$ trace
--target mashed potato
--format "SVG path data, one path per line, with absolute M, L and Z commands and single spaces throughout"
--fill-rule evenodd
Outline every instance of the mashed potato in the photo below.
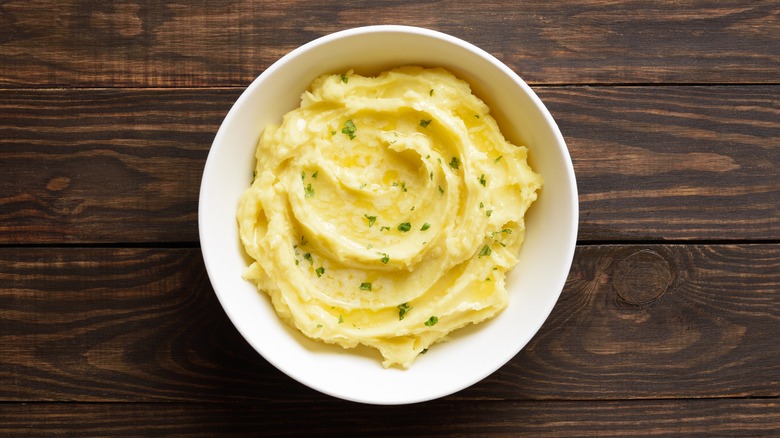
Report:
M 382 365 L 408 367 L 420 354 L 458 328 L 494 317 L 509 304 L 504 275 L 514 265 L 525 234 L 524 214 L 536 197 L 543 181 L 526 163 L 527 148 L 506 142 L 485 104 L 471 93 L 469 85 L 445 70 L 402 67 L 369 78 L 350 72 L 319 77 L 302 96 L 301 107 L 285 115 L 280 126 L 266 126 L 258 145 L 256 174 L 253 183 L 243 194 L 237 214 L 243 246 L 254 261 L 243 274 L 269 296 L 280 318 L 310 338 L 350 348 L 362 344 L 378 349 L 384 359 Z

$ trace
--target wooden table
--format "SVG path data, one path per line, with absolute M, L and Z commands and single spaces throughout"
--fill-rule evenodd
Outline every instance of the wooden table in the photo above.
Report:
M 322 0 L 157 2 L 73 0 L 0 1 L 0 432 L 9 435 L 216 435 L 245 434 L 317 436 L 329 432 L 367 436 L 531 435 L 535 436 L 628 435 L 778 436 L 780 429 L 780 4 L 776 1 L 597 2 L 587 1 L 504 2 L 492 1 L 327 2 Z M 550 318 L 530 344 L 508 364 L 482 382 L 444 399 L 410 406 L 368 406 L 333 399 L 302 386 L 273 368 L 241 338 L 219 306 L 204 269 L 198 241 L 197 210 L 200 176 L 213 136 L 230 106 L 253 78 L 288 51 L 317 37 L 349 27 L 387 23 L 416 25 L 444 31 L 480 46 L 509 65 L 535 89 L 558 122 L 571 150 L 580 191 L 579 241 L 568 282 Z

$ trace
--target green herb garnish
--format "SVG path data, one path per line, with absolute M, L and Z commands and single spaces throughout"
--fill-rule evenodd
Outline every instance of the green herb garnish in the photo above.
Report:
M 348 83 L 348 78 L 346 74 L 341 74 L 340 77 L 342 82 L 346 84 Z
M 364 282 L 360 284 L 360 289 L 366 291 L 371 291 L 372 289 L 372 284 L 369 282 Z
M 315 270 L 318 278 L 322 276 L 324 274 L 325 270 L 323 267 L 320 267 Z
M 460 160 L 456 157 L 454 155 L 449 163 L 449 165 L 450 167 L 455 170 L 458 170 L 460 165 Z
M 430 224 L 426 222 L 427 223 L 424 223 L 420 229 L 422 231 L 428 230 L 429 229 L 431 225 Z
M 355 138 L 356 127 L 354 123 L 351 119 L 350 119 L 345 122 L 344 127 L 343 127 L 341 132 L 347 135 L 348 135 L 351 140 Z
M 435 316 L 431 316 L 424 324 L 429 327 L 433 326 L 434 325 L 438 322 L 438 318 Z
M 479 181 L 481 185 L 486 186 L 486 182 L 485 175 L 484 173 L 480 175 Z
M 368 226 L 371 227 L 375 222 L 377 218 L 376 216 L 370 216 L 366 214 L 364 214 L 364 216 L 368 221 Z
M 424 128 L 427 128 L 432 121 L 432 119 L 428 119 L 428 120 L 423 119 L 421 120 L 420 121 L 420 126 Z
M 491 209 L 487 210 L 486 211 L 486 216 L 489 217 L 492 215 L 493 210 Z
M 306 198 L 310 198 L 314 196 L 315 194 L 315 192 L 313 188 L 311 183 L 309 183 L 305 188 L 305 196 Z
M 488 245 L 484 245 L 482 249 L 479 254 L 479 257 L 487 256 L 491 255 L 492 251 L 491 249 Z
M 408 303 L 404 303 L 397 306 L 399 310 L 399 320 L 403 320 L 405 316 L 405 314 L 409 312 L 412 308 Z
M 411 223 L 409 222 L 405 222 L 400 224 L 399 224 L 397 228 L 400 231 L 404 232 L 408 232 L 411 228 Z
M 310 265 L 313 265 L 313 259 L 310 253 L 306 252 L 303 256 L 308 262 L 309 260 Z
M 498 157 L 494 159 L 494 163 L 498 163 L 502 158 L 502 156 L 498 156 Z
M 439 193 L 443 195 L 444 193 L 444 189 L 440 186 L 438 186 L 438 189 Z
M 384 253 L 383 252 L 383 256 L 380 260 L 383 264 L 387 264 L 389 261 L 390 260 L 388 254 Z

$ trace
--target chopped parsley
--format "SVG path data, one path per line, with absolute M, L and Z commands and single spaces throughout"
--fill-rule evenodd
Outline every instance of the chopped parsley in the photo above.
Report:
M 369 282 L 364 282 L 360 284 L 360 289 L 366 291 L 371 291 L 372 289 L 372 284 Z
M 502 158 L 502 156 L 498 156 L 498 157 L 494 159 L 494 163 L 498 163 Z
M 318 278 L 322 276 L 324 274 L 325 270 L 323 267 L 320 267 L 315 270 Z
M 388 226 L 381 226 L 380 229 L 380 231 L 390 230 L 390 227 Z
M 383 253 L 383 257 L 379 260 L 384 264 L 386 264 L 388 263 L 390 259 L 388 255 L 389 254 Z
M 411 228 L 411 223 L 409 222 L 405 222 L 400 224 L 399 224 L 397 228 L 400 231 L 404 232 L 408 232 Z
M 341 132 L 344 134 L 348 135 L 350 139 L 351 140 L 355 138 L 356 127 L 352 119 L 350 119 L 345 122 L 344 127 L 343 127 Z
M 491 209 L 487 210 L 486 211 L 486 216 L 489 217 L 492 215 L 493 210 Z
M 432 121 L 432 119 L 424 120 L 426 119 L 421 119 L 420 122 L 420 126 L 424 128 L 427 128 Z
M 343 315 L 340 314 L 339 316 L 338 323 L 341 324 L 345 321 L 344 320 Z
M 429 174 L 430 180 L 433 180 L 434 172 L 432 171 L 431 170 Z
M 364 216 L 368 221 L 368 226 L 371 227 L 375 222 L 377 218 L 376 216 L 370 216 L 366 214 L 364 214 Z
M 481 185 L 486 186 L 486 182 L 485 175 L 484 173 L 480 175 L 479 181 Z
M 429 96 L 433 96 L 434 92 L 434 89 L 430 89 L 429 94 Z
M 427 223 L 424 223 L 420 229 L 422 231 L 428 230 L 429 229 L 431 225 L 430 224 L 426 222 Z
M 394 187 L 400 187 L 403 192 L 407 192 L 406 184 L 403 180 L 402 182 L 393 182 L 392 185 Z
M 346 84 L 348 83 L 348 78 L 346 74 L 341 74 L 340 77 L 341 81 Z
M 303 256 L 308 262 L 309 260 L 310 265 L 313 265 L 313 259 L 310 253 L 306 252 Z
M 405 316 L 412 308 L 408 303 L 404 303 L 397 306 L 399 310 L 399 320 L 403 320 Z
M 449 165 L 450 167 L 455 170 L 458 170 L 461 163 L 459 159 L 456 157 L 454 155 L 449 163 Z
M 315 192 L 313 188 L 311 183 L 309 183 L 305 188 L 305 196 L 306 198 L 310 198 L 314 196 L 315 194 Z
M 316 171 L 312 174 L 312 178 L 315 178 L 315 180 L 318 176 L 318 170 Z
M 438 318 L 435 316 L 431 316 L 424 324 L 429 327 L 433 326 L 434 325 L 438 322 Z
M 492 251 L 490 247 L 488 245 L 484 245 L 482 249 L 479 254 L 479 257 L 487 256 L 491 255 Z
M 443 195 L 444 194 L 444 190 L 439 184 L 438 189 L 439 193 Z

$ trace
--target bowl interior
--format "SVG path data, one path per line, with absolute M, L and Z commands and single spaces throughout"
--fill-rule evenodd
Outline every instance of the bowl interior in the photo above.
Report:
M 430 30 L 400 26 L 374 26 L 335 33 L 300 47 L 269 67 L 246 89 L 226 117 L 215 138 L 204 169 L 199 208 L 200 239 L 205 263 L 212 285 L 226 313 L 242 335 L 266 360 L 293 378 L 317 390 L 343 399 L 376 404 L 395 404 L 419 402 L 451 394 L 482 379 L 506 363 L 524 347 L 549 315 L 562 289 L 572 261 L 578 221 L 577 193 L 572 164 L 563 139 L 551 116 L 536 95 L 519 77 L 489 54 L 456 38 Z M 409 64 L 444 67 L 470 83 L 475 93 L 489 105 L 505 136 L 514 143 L 528 145 L 531 165 L 543 176 L 545 186 L 527 216 L 527 233 L 518 264 L 509 275 L 510 306 L 493 320 L 455 332 L 449 341 L 435 346 L 406 370 L 382 368 L 379 354 L 364 348 L 348 351 L 309 340 L 279 321 L 268 299 L 240 276 L 248 261 L 239 242 L 235 213 L 240 195 L 251 182 L 255 148 L 263 127 L 280 121 L 283 114 L 299 106 L 301 94 L 315 77 L 324 73 L 340 73 L 352 69 L 361 74 L 376 73 L 392 67 Z

